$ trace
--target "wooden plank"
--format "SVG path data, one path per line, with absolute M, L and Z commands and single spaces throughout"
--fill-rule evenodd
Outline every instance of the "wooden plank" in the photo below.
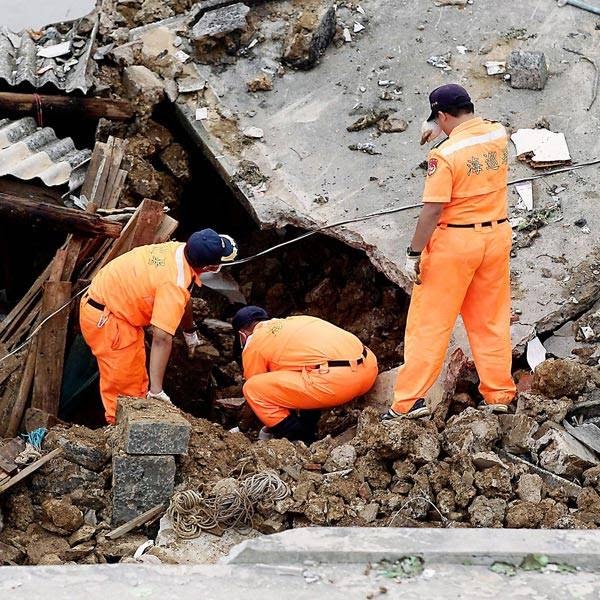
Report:
M 105 189 L 110 169 L 111 157 L 114 147 L 114 139 L 111 135 L 103 146 L 103 157 L 99 167 L 94 186 L 92 189 L 91 194 L 88 200 L 96 204 L 96 206 L 101 207 Z
M 178 221 L 168 215 L 165 214 L 161 223 L 155 235 L 154 242 L 152 243 L 162 243 L 170 240 L 171 237 L 174 233 L 179 225 Z
M 126 523 L 116 528 L 105 535 L 106 539 L 115 540 L 136 528 L 144 524 L 163 513 L 166 509 L 165 504 L 160 504 L 137 516 Z
M 76 232 L 87 235 L 100 235 L 113 238 L 119 237 L 122 228 L 120 224 L 81 210 L 37 202 L 20 198 L 11 194 L 0 192 L 0 215 L 4 218 L 13 218 L 30 222 L 35 221 L 54 228 L 69 232 Z
M 0 495 L 18 483 L 26 478 L 31 474 L 47 463 L 51 460 L 59 456 L 63 452 L 63 448 L 56 448 L 38 460 L 24 468 L 16 475 L 4 483 L 0 485 Z
M 23 440 L 19 438 L 14 438 L 7 442 L 4 446 L 0 447 L 0 468 L 9 476 L 15 473 L 19 467 L 13 460 L 25 449 L 25 444 Z
M 0 92 L 0 109 L 3 113 L 16 114 L 30 114 L 40 102 L 44 113 L 67 115 L 71 118 L 79 118 L 98 119 L 102 117 L 113 120 L 124 121 L 131 119 L 134 115 L 134 109 L 132 103 L 128 101 L 105 98 L 90 98 L 71 96 L 55 96 L 9 92 Z
M 106 202 L 105 208 L 114 208 L 116 207 L 125 183 L 128 172 L 122 169 L 119 169 L 109 197 Z
M 110 202 L 114 187 L 121 171 L 120 167 L 125 154 L 125 150 L 127 145 L 127 141 L 119 138 L 112 138 L 113 144 L 112 150 L 108 167 L 108 174 L 105 189 L 102 197 L 102 201 L 99 206 L 105 208 L 107 207 Z
M 16 435 L 24 413 L 29 400 L 35 369 L 39 336 L 37 334 L 32 340 L 29 347 L 23 373 L 17 394 L 5 431 L 5 435 L 9 437 Z
M 18 353 L 0 362 L 0 387 L 22 363 L 22 357 Z M 5 345 L 0 342 L 0 358 L 2 358 L 9 354 L 9 351 Z
M 98 172 L 104 156 L 104 151 L 105 143 L 97 142 L 94 147 L 90 161 L 80 193 L 80 195 L 86 198 L 86 200 L 90 201 L 96 179 L 99 175 Z
M 41 409 L 52 415 L 57 415 L 59 406 L 65 351 L 69 311 L 65 309 L 59 312 L 43 325 L 39 333 L 38 349 L 34 377 L 32 399 L 32 407 Z M 45 287 L 42 302 L 42 318 L 45 318 L 61 307 L 71 299 L 72 282 L 48 282 Z
M 51 268 L 49 276 L 47 281 L 60 281 L 62 277 L 62 273 L 64 269 L 67 253 L 65 249 L 61 248 L 57 252 L 51 264 Z
M 65 281 L 69 281 L 73 275 L 84 240 L 78 236 L 71 236 L 69 240 L 65 251 L 66 255 L 60 280 Z

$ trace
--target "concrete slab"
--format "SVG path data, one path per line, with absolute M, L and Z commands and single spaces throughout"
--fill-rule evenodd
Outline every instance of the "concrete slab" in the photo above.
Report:
M 231 178 L 241 158 L 254 161 L 269 179 L 265 186 L 253 188 L 243 182 L 232 185 L 262 226 L 278 226 L 288 223 L 309 227 L 330 223 L 381 209 L 411 204 L 421 199 L 424 173 L 418 166 L 427 153 L 419 148 L 420 124 L 427 112 L 427 93 L 436 86 L 453 80 L 468 86 L 481 115 L 508 123 L 512 129 L 531 127 L 543 116 L 549 119 L 552 130 L 565 132 L 575 163 L 600 156 L 600 139 L 593 134 L 600 121 L 598 105 L 588 113 L 593 75 L 590 65 L 563 49 L 564 45 L 594 55 L 595 21 L 588 13 L 571 7 L 559 8 L 554 2 L 514 3 L 510 11 L 500 10 L 495 0 L 480 0 L 462 9 L 415 0 L 366 0 L 360 3 L 367 16 L 342 10 L 339 19 L 359 21 L 367 28 L 342 47 L 328 49 L 317 68 L 307 72 L 288 71 L 275 81 L 272 93 L 248 94 L 245 83 L 263 70 L 276 73 L 281 55 L 281 27 L 276 18 L 256 18 L 267 40 L 247 51 L 248 58 L 219 69 L 198 65 L 210 87 L 204 99 L 209 105 L 209 120 L 194 121 L 195 102 L 178 105 L 189 127 L 220 171 Z M 561 186 L 562 221 L 544 227 L 531 247 L 519 249 L 512 265 L 515 309 L 520 312 L 520 322 L 513 326 L 513 343 L 518 347 L 536 329 L 547 332 L 561 323 L 598 293 L 598 278 L 586 264 L 600 243 L 597 167 L 533 182 L 535 207 L 547 206 L 558 198 L 549 195 L 549 186 Z M 329 234 L 365 251 L 373 263 L 395 282 L 410 291 L 403 269 L 403 253 L 415 225 L 416 209 L 330 230 Z M 482 64 L 487 60 L 505 60 L 512 49 L 545 51 L 551 75 L 544 91 L 516 90 L 501 78 L 488 77 Z M 393 109 L 410 124 L 404 133 L 376 135 L 374 129 L 348 133 L 346 127 L 373 107 Z M 449 73 L 427 65 L 427 57 L 451 51 L 453 55 Z M 240 140 L 239 131 L 254 125 L 265 131 L 263 140 L 251 143 Z M 511 179 L 533 174 L 530 168 L 517 161 L 511 148 Z M 350 151 L 348 145 L 371 141 L 380 155 Z M 384 101 L 379 98 L 387 90 L 402 88 L 395 101 Z M 572 224 L 583 216 L 591 226 L 588 235 Z M 511 214 L 515 213 L 517 194 L 510 191 Z M 271 2 L 251 10 L 268 12 Z M 570 89 L 580 90 L 575 96 L 564 93 Z M 384 88 L 379 81 L 395 82 Z M 467 47 L 463 55 L 456 46 Z
M 246 541 L 234 548 L 224 560 L 225 564 L 301 564 L 307 561 L 329 564 L 375 563 L 384 560 L 394 561 L 409 555 L 419 556 L 428 564 L 455 564 L 490 565 L 495 562 L 520 563 L 528 554 L 542 554 L 547 556 L 552 563 L 567 563 L 574 566 L 594 568 L 600 563 L 600 540 L 595 532 L 590 530 L 553 530 L 461 529 L 360 528 L 310 528 L 289 530 L 276 534 Z

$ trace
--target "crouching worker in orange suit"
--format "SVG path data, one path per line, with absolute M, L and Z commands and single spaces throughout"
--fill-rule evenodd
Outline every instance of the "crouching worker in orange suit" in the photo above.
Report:
M 270 319 L 265 310 L 256 306 L 247 306 L 238 311 L 232 323 L 240 338 L 245 382 L 243 396 L 264 426 L 261 437 L 271 436 L 310 443 L 314 440 L 320 411 L 347 403 L 364 394 L 372 387 L 378 374 L 376 357 L 356 336 L 328 322 L 312 316 L 296 316 L 280 319 Z
M 430 414 L 423 398 L 439 376 L 457 315 L 462 315 L 480 382 L 479 390 L 483 397 L 480 408 L 495 412 L 506 412 L 517 391 L 511 375 L 512 351 L 510 332 L 510 276 L 509 263 L 512 233 L 507 217 L 508 138 L 503 125 L 476 117 L 471 99 L 465 89 L 455 84 L 448 84 L 434 90 L 430 96 L 431 114 L 421 143 L 443 132 L 449 137 L 430 152 L 423 200 L 424 204 L 411 245 L 407 248 L 406 271 L 414 286 L 406 325 L 404 363 L 398 372 L 392 407 L 382 418 L 387 423 L 403 417 L 415 418 Z
M 83 336 L 98 361 L 100 376 L 100 390 L 107 422 L 114 425 L 118 395 L 153 398 L 171 402 L 163 388 L 163 379 L 171 351 L 173 337 L 180 324 L 190 353 L 200 343 L 194 323 L 191 302 L 191 291 L 194 283 L 201 285 L 200 273 L 218 271 L 223 263 L 234 261 L 238 247 L 229 236 L 220 235 L 209 228 L 192 234 L 187 243 L 174 242 L 138 247 L 111 261 L 94 278 L 80 305 L 80 324 Z M 149 364 L 149 378 L 146 370 L 146 357 L 144 339 L 144 326 L 153 326 L 153 333 Z

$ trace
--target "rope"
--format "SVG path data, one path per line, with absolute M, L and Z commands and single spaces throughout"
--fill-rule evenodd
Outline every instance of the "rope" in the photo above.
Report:
M 251 524 L 258 502 L 274 502 L 285 499 L 290 493 L 289 488 L 274 471 L 264 471 L 239 480 L 233 480 L 233 486 L 218 486 L 215 495 L 207 498 L 197 491 L 191 490 L 176 492 L 173 496 L 167 512 L 177 536 L 182 539 L 191 539 L 199 537 L 202 531 L 209 531 L 217 528 L 230 529 L 243 524 Z
M 43 427 L 39 427 L 27 434 L 22 434 L 23 439 L 27 442 L 31 444 L 36 450 L 41 451 L 42 447 L 42 443 L 47 433 L 47 429 Z

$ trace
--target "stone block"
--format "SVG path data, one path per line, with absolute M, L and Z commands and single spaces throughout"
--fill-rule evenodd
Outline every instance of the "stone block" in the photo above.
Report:
M 133 65 L 125 68 L 123 76 L 123 82 L 127 96 L 132 99 L 141 96 L 152 96 L 158 99 L 164 95 L 164 83 L 158 76 L 145 66 L 139 65 Z
M 174 480 L 176 468 L 174 456 L 142 456 L 130 455 L 120 452 L 113 456 L 113 476 L 112 483 L 113 503 L 112 522 L 113 526 L 118 526 L 130 520 L 157 505 L 168 501 L 173 493 Z
M 242 3 L 237 3 L 224 7 L 207 12 L 193 27 L 191 37 L 193 40 L 200 41 L 209 38 L 221 37 L 238 30 L 244 29 L 247 24 L 246 18 L 249 11 L 249 7 Z
M 545 56 L 543 52 L 535 52 L 516 50 L 509 55 L 507 70 L 511 77 L 510 82 L 512 87 L 519 89 L 541 90 L 545 87 L 548 77 L 548 71 Z
M 323 6 L 317 5 L 304 10 L 293 25 L 285 45 L 283 60 L 292 67 L 305 70 L 312 69 L 333 39 L 336 28 L 336 10 L 333 2 L 326 2 Z
M 116 419 L 121 433 L 121 447 L 128 454 L 167 455 L 186 454 L 191 430 L 191 424 L 184 418 L 176 407 L 162 401 L 127 397 L 119 397 Z

